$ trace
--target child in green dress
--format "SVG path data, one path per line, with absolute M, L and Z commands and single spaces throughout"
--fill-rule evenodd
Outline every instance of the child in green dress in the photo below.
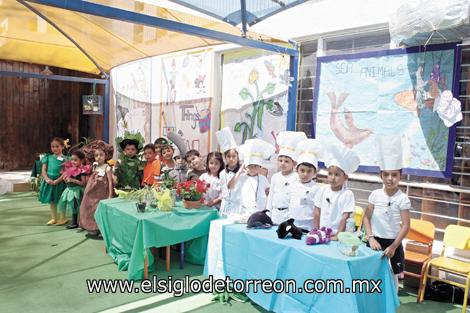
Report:
M 41 160 L 42 166 L 42 170 L 41 174 L 43 178 L 39 190 L 39 201 L 42 203 L 50 203 L 51 218 L 47 223 L 47 225 L 54 225 L 57 221 L 57 204 L 66 186 L 60 173 L 62 165 L 65 161 L 65 157 L 63 154 L 63 150 L 65 145 L 63 138 L 56 137 L 51 140 L 50 146 L 52 154 L 46 154 Z
M 84 191 L 84 187 L 86 184 L 86 177 L 90 172 L 90 166 L 85 164 L 85 154 L 80 150 L 74 150 L 71 155 L 71 160 L 66 162 L 62 171 L 62 177 L 66 183 L 67 186 L 62 195 L 57 206 L 59 213 L 59 219 L 55 225 L 63 225 L 67 223 L 66 216 L 67 211 L 72 211 L 72 220 L 70 224 L 65 227 L 68 229 L 73 229 L 78 227 L 78 213 L 83 195 Z

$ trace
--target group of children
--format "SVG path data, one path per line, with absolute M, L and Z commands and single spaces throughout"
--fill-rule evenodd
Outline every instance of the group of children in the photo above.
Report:
M 229 129 L 225 128 L 215 134 L 223 153 L 215 152 L 208 153 L 205 164 L 198 150 L 190 150 L 183 156 L 174 156 L 174 149 L 165 138 L 160 138 L 154 143 L 143 146 L 144 163 L 138 156 L 141 143 L 134 139 L 124 139 L 119 145 L 122 151 L 122 156 L 114 171 L 107 161 L 112 157 L 113 147 L 103 142 L 94 148 L 92 167 L 87 164 L 85 154 L 79 150 L 73 151 L 68 165 L 64 166 L 66 159 L 63 154 L 64 142 L 59 138 L 54 138 L 51 143 L 51 153 L 42 158 L 42 175 L 44 179 L 40 187 L 39 198 L 42 203 L 50 203 L 52 219 L 46 224 L 63 225 L 67 223 L 65 212 L 72 211 L 72 221 L 66 228 L 75 228 L 79 226 L 92 234 L 98 234 L 98 228 L 94 220 L 94 213 L 99 201 L 113 196 L 113 187 L 136 189 L 146 185 L 154 185 L 160 182 L 164 173 L 171 176 L 178 182 L 200 179 L 205 181 L 209 187 L 204 197 L 205 205 L 217 208 L 222 215 L 245 221 L 253 212 L 268 210 L 274 223 L 279 224 L 293 217 L 296 225 L 308 230 L 325 226 L 333 230 L 333 237 L 346 229 L 346 220 L 355 212 L 355 200 L 353 192 L 346 187 L 348 175 L 356 171 L 360 162 L 359 157 L 352 151 L 344 147 L 323 145 L 315 139 L 308 139 L 303 132 L 280 132 L 276 139 L 279 149 L 277 160 L 279 172 L 272 175 L 271 184 L 263 173 L 266 163 L 275 153 L 275 146 L 259 139 L 250 139 L 238 148 Z M 398 188 L 402 166 L 396 146 L 391 138 L 382 144 L 381 177 L 385 187 L 372 192 L 364 218 L 364 224 L 370 248 L 384 251 L 384 255 L 390 258 L 394 274 L 403 272 L 404 255 L 401 242 L 408 232 L 410 201 Z M 320 158 L 325 161 L 328 184 L 321 186 L 315 182 Z
M 85 230 L 91 235 L 99 235 L 99 231 L 94 218 L 94 214 L 100 200 L 114 197 L 114 187 L 121 189 L 138 189 L 146 185 L 152 186 L 162 183 L 164 174 L 174 178 L 177 183 L 200 178 L 209 184 L 205 197 L 205 205 L 219 208 L 221 200 L 221 187 L 219 175 L 224 168 L 224 161 L 221 153 L 213 152 L 208 155 L 206 164 L 197 150 L 190 150 L 183 156 L 174 156 L 175 149 L 165 138 L 158 138 L 154 144 L 147 144 L 142 148 L 142 143 L 138 139 L 127 138 L 119 142 L 120 152 L 118 164 L 113 168 L 108 162 L 113 157 L 114 147 L 102 141 L 97 141 L 91 144 L 88 158 L 82 150 L 73 150 L 67 158 L 63 153 L 65 146 L 64 139 L 56 137 L 50 143 L 51 153 L 47 154 L 41 159 L 42 167 L 41 175 L 43 179 L 39 189 L 39 202 L 50 204 L 51 218 L 46 225 L 64 225 L 68 223 L 65 213 L 71 213 L 73 219 L 65 228 L 72 229 L 80 227 Z M 145 162 L 138 155 L 142 149 Z M 186 164 L 190 165 L 188 170 Z
M 259 139 L 249 139 L 243 145 L 237 148 L 233 137 L 228 129 L 224 129 L 217 133 L 219 143 L 223 150 L 227 164 L 226 169 L 221 172 L 220 179 L 222 187 L 221 213 L 236 221 L 244 220 L 256 211 L 267 210 L 274 224 L 279 224 L 291 218 L 295 219 L 295 225 L 308 230 L 327 226 L 333 230 L 333 239 L 340 232 L 345 231 L 348 218 L 353 217 L 355 210 L 355 198 L 353 192 L 346 186 L 349 175 L 359 168 L 360 158 L 351 150 L 341 146 L 321 144 L 318 140 L 308 139 L 303 132 L 280 132 L 276 139 L 279 150 L 277 156 L 278 172 L 271 176 L 271 184 L 260 172 L 267 160 L 274 154 L 275 147 Z M 401 156 L 401 147 L 399 138 L 383 138 L 378 143 L 380 154 L 379 162 L 383 187 L 372 192 L 369 198 L 369 204 L 364 215 L 364 225 L 369 247 L 375 250 L 383 250 L 384 255 L 389 257 L 398 287 L 398 275 L 403 272 L 404 255 L 401 243 L 409 230 L 410 218 L 409 212 L 411 204 L 408 198 L 398 187 L 401 176 L 402 163 Z M 327 184 L 321 185 L 315 182 L 320 158 L 324 160 L 327 173 Z M 239 167 L 238 156 L 243 160 Z
M 65 228 L 74 229 L 80 226 L 91 234 L 98 235 L 98 228 L 94 219 L 94 213 L 99 201 L 113 196 L 113 183 L 112 168 L 106 161 L 112 157 L 113 147 L 99 140 L 91 152 L 92 164 L 90 165 L 84 152 L 80 150 L 73 150 L 69 159 L 63 153 L 65 146 L 63 138 L 55 137 L 51 142 L 51 153 L 41 158 L 42 168 L 41 174 L 43 178 L 39 190 L 39 201 L 43 203 L 50 203 L 51 218 L 46 225 L 64 225 L 68 223 L 66 213 L 71 212 L 72 220 Z

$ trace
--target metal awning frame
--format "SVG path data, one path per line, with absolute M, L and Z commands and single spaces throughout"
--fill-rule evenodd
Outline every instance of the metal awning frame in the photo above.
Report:
M 96 65 L 98 64 L 79 44 L 57 25 L 34 9 L 28 2 L 101 17 L 111 19 L 152 27 L 164 29 L 170 31 L 232 43 L 239 45 L 268 51 L 281 54 L 286 54 L 290 56 L 290 65 L 291 81 L 289 85 L 288 96 L 288 105 L 287 130 L 294 130 L 296 119 L 297 85 L 299 58 L 299 54 L 298 47 L 290 48 L 244 37 L 225 33 L 183 23 L 121 9 L 81 0 L 67 1 L 69 0 L 16 0 L 20 3 L 45 20 L 70 40 L 79 49 Z M 104 84 L 105 88 L 104 103 L 104 119 L 103 140 L 109 141 L 109 73 L 105 73 L 99 65 L 98 67 L 106 79 L 89 79 L 77 77 L 71 77 L 65 76 L 1 71 L 0 76 L 11 76 L 63 80 L 73 82 L 88 82 Z M 244 18 L 244 25 L 243 30 L 246 35 L 246 18 Z

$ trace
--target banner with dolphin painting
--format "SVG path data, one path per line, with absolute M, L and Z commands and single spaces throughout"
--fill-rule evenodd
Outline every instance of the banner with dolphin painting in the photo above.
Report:
M 434 109 L 435 100 L 444 90 L 452 90 L 454 95 L 458 94 L 458 80 L 455 69 L 458 61 L 455 43 L 405 49 L 398 49 L 367 53 L 321 57 L 317 59 L 317 77 L 313 103 L 313 128 L 312 135 L 326 144 L 340 144 L 352 149 L 360 156 L 361 164 L 359 171 L 370 172 L 378 172 L 377 138 L 382 135 L 399 136 L 402 141 L 404 173 L 414 175 L 440 177 L 449 177 L 451 173 L 455 140 L 455 125 L 447 128 Z

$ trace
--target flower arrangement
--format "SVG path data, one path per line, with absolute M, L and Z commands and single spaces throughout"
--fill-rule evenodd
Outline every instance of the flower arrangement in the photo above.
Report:
M 91 169 L 90 165 L 84 165 L 77 167 L 72 164 L 72 161 L 68 161 L 63 164 L 63 167 L 61 173 L 67 178 L 74 177 L 79 175 L 82 174 L 89 174 L 91 170 Z
M 176 193 L 184 200 L 189 201 L 199 201 L 202 203 L 204 200 L 203 195 L 207 190 L 209 186 L 204 180 L 199 180 L 199 179 L 195 181 L 191 180 L 186 182 L 182 182 L 177 185 Z

